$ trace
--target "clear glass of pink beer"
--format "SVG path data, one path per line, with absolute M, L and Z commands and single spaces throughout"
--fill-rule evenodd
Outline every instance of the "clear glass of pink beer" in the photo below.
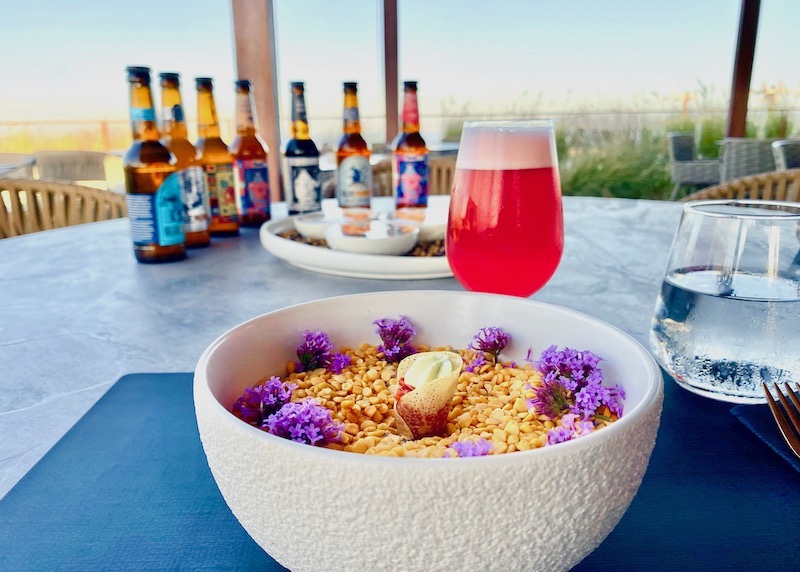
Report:
M 552 120 L 531 120 L 527 121 L 477 121 L 464 123 L 457 159 L 449 212 L 446 240 L 446 256 L 456 279 L 468 290 L 528 297 L 544 286 L 553 275 L 561 259 L 563 248 L 563 221 L 560 182 Z

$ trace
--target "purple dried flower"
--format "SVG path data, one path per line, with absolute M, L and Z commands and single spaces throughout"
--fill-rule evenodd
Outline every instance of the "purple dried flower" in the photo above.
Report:
M 310 398 L 302 401 L 285 404 L 281 409 L 267 418 L 263 425 L 271 434 L 298 442 L 313 445 L 324 445 L 328 443 L 337 441 L 343 428 L 340 423 L 332 419 L 330 410 Z
M 548 379 L 543 379 L 541 386 L 534 388 L 535 396 L 527 401 L 528 408 L 534 408 L 541 414 L 545 415 L 553 421 L 558 418 L 569 409 L 569 392 L 558 380 Z
M 601 358 L 589 351 L 580 351 L 567 348 L 559 351 L 556 346 L 551 346 L 543 352 L 536 366 L 543 375 L 542 387 L 536 389 L 536 398 L 529 400 L 529 406 L 536 406 L 551 419 L 557 419 L 553 405 L 561 406 L 560 397 L 554 399 L 553 392 L 559 385 L 568 399 L 573 397 L 574 403 L 569 406 L 569 412 L 588 420 L 603 406 L 607 406 L 611 412 L 618 416 L 622 415 L 624 392 L 617 384 L 612 389 L 603 385 L 603 375 L 598 366 Z
M 532 347 L 529 347 L 527 351 L 526 356 L 524 359 L 524 361 L 531 363 L 533 363 L 532 354 Z
M 500 353 L 504 350 L 510 339 L 510 335 L 499 328 L 495 327 L 487 327 L 479 330 L 477 334 L 474 336 L 473 341 L 469 346 L 469 348 L 480 351 L 491 353 L 496 359 Z
M 516 361 L 513 360 L 509 362 L 506 367 L 510 368 L 515 369 L 517 368 L 517 364 Z
M 395 362 L 401 360 L 415 352 L 411 342 L 416 333 L 408 318 L 404 316 L 400 316 L 398 320 L 387 318 L 380 319 L 373 322 L 377 326 L 376 332 L 380 337 L 383 343 L 378 346 L 378 351 L 383 352 L 387 360 Z
M 465 457 L 486 456 L 492 451 L 493 447 L 492 443 L 482 438 L 480 438 L 475 441 L 458 441 L 451 444 L 450 448 L 456 451 L 459 457 Z
M 300 367 L 297 371 L 308 371 L 327 366 L 331 360 L 330 352 L 333 348 L 333 344 L 325 333 L 318 331 L 303 331 L 304 341 L 297 346 L 297 353 Z
M 473 358 L 470 363 L 466 366 L 464 368 L 465 371 L 473 373 L 480 369 L 486 362 L 485 356 L 483 352 L 476 352 Z
M 573 414 L 566 414 L 561 419 L 561 425 L 550 430 L 547 435 L 547 444 L 551 445 L 574 439 L 589 434 L 595 428 L 592 422 Z
M 277 376 L 273 376 L 260 386 L 246 389 L 241 397 L 234 403 L 232 411 L 237 417 L 250 424 L 257 427 L 261 426 L 265 418 L 274 413 L 291 400 L 292 393 L 296 386 L 295 384 L 284 384 Z
M 341 374 L 342 371 L 351 364 L 351 356 L 347 354 L 343 353 L 336 353 L 332 358 L 328 367 L 329 371 L 335 374 Z
M 566 428 L 562 426 L 558 426 L 550 430 L 547 434 L 547 444 L 550 445 L 561 443 L 572 439 L 574 436 L 573 432 Z
M 602 382 L 602 373 L 597 367 L 601 359 L 590 351 L 579 351 L 568 348 L 559 351 L 556 346 L 551 346 L 542 353 L 536 365 L 546 379 L 558 379 L 564 387 L 570 391 L 575 392 L 584 386 L 591 376 L 596 379 L 597 375 Z

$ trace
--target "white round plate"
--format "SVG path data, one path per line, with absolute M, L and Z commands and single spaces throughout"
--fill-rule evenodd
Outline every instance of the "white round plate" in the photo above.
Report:
M 265 223 L 260 230 L 260 239 L 263 246 L 268 252 L 298 268 L 331 275 L 360 278 L 391 280 L 424 279 L 443 278 L 453 276 L 445 256 L 433 257 L 423 257 L 359 254 L 332 250 L 328 248 L 309 245 L 280 237 L 279 233 L 295 229 L 293 219 L 291 217 Z

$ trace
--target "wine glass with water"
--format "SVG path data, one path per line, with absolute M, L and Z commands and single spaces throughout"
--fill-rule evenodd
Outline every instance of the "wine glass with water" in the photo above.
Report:
M 544 286 L 553 275 L 561 259 L 563 248 L 563 220 L 560 184 L 552 121 L 548 120 L 504 121 L 466 122 L 462 132 L 452 190 L 446 238 L 446 254 L 455 278 L 469 290 L 528 297 Z

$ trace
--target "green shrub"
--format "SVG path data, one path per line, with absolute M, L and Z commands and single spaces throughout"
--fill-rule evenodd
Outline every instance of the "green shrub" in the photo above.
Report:
M 765 126 L 765 138 L 770 139 L 784 139 L 795 129 L 792 123 L 788 118 L 785 112 L 775 113 L 771 112 L 768 116 Z
M 664 133 L 643 130 L 635 139 L 626 134 L 605 132 L 596 146 L 573 150 L 573 156 L 568 166 L 561 166 L 562 190 L 565 195 L 655 199 L 668 199 L 672 185 L 668 171 L 668 161 Z

